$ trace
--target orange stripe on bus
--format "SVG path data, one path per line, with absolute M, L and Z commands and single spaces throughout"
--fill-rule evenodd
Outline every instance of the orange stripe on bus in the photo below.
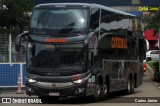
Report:
M 52 39 L 45 39 L 45 42 L 49 42 L 62 43 L 67 42 L 67 39 L 63 38 L 56 38 Z

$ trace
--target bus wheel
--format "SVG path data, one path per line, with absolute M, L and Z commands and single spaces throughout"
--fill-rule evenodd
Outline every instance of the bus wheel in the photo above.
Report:
M 87 99 L 93 102 L 96 102 L 100 100 L 101 90 L 101 86 L 99 81 L 98 80 L 96 86 L 95 90 L 95 94 L 87 97 Z
M 132 83 L 131 86 L 132 84 L 132 88 L 131 91 L 132 89 L 131 93 L 134 93 L 135 83 L 133 79 L 131 83 Z
M 106 83 L 103 85 L 103 93 L 106 97 L 108 94 L 108 87 Z
M 132 94 L 133 92 L 133 88 L 134 86 L 131 80 L 129 79 L 128 78 L 127 87 L 126 93 L 128 94 Z
M 96 92 L 95 97 L 99 97 L 101 93 L 101 86 L 99 81 L 98 80 L 96 87 Z

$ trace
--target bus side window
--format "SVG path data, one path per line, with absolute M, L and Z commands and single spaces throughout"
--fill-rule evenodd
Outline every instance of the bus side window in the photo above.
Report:
M 99 30 L 99 21 L 100 13 L 100 9 L 98 8 L 92 8 L 91 11 L 90 25 L 90 31 L 93 32 L 97 32 L 95 31 Z
M 120 15 L 118 14 L 116 14 L 112 12 L 102 9 L 101 9 L 100 24 L 100 33 L 101 35 L 107 32 L 113 31 L 114 33 L 117 32 L 118 28 L 122 28 L 120 26 L 122 22 L 121 20 L 122 20 Z
M 36 52 L 35 48 L 36 50 L 35 45 L 34 43 L 31 51 L 33 57 L 34 55 L 35 57 L 35 53 Z
M 108 11 L 104 11 L 106 10 L 101 9 L 101 13 L 100 22 L 100 35 L 105 34 L 103 33 L 109 32 L 110 29 L 108 27 L 110 23 L 110 21 L 111 19 L 108 19 L 108 16 L 111 18 L 109 15 L 110 14 L 112 14 Z

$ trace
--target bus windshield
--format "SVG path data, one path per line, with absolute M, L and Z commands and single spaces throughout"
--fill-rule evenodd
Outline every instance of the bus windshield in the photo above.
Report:
M 61 73 L 61 75 L 67 73 L 66 75 L 70 74 L 68 73 L 74 74 L 72 73 L 76 74 L 84 72 L 86 68 L 86 64 L 85 63 L 87 58 L 86 54 L 87 52 L 81 48 L 57 48 L 57 47 L 53 45 L 35 44 L 29 44 L 28 51 L 28 57 L 27 62 L 28 60 L 28 66 L 31 70 L 32 68 L 37 69 L 47 69 L 47 72 L 52 73 Z M 40 73 L 47 73 L 44 71 Z M 34 74 L 37 71 L 33 71 Z
M 75 32 L 81 33 L 85 33 L 87 30 L 87 17 L 88 13 L 87 9 L 80 8 L 76 9 L 57 8 L 53 9 L 35 9 L 32 16 L 31 20 L 30 29 L 31 33 L 35 33 L 39 31 L 41 32 L 43 32 L 39 30 L 42 29 L 45 33 L 43 34 L 48 33 L 50 32 L 55 35 L 60 34 L 64 34 L 77 33 Z

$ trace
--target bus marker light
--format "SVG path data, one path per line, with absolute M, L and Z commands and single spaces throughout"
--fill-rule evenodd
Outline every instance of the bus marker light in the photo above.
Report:
M 146 72 L 146 62 L 145 64 L 144 62 L 143 67 L 144 72 Z
M 57 43 L 66 43 L 67 41 L 67 39 L 65 38 L 53 38 L 51 39 L 45 39 L 45 42 L 49 42 L 52 43 L 50 42 Z

